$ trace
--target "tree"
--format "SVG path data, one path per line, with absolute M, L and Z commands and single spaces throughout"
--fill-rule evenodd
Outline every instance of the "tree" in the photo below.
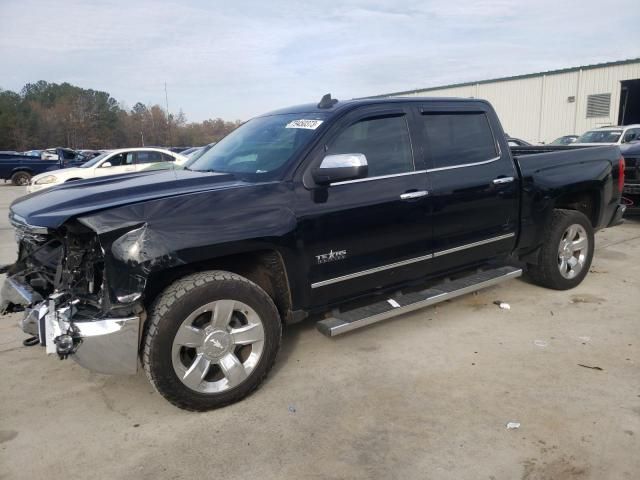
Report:
M 58 84 L 41 80 L 34 83 L 27 83 L 19 93 L 0 89 L 0 150 L 15 150 L 40 149 L 58 146 L 94 149 L 149 145 L 165 146 L 170 145 L 203 145 L 220 139 L 238 126 L 240 122 L 227 122 L 219 118 L 189 123 L 182 109 L 175 115 L 170 115 L 159 105 L 148 105 L 138 102 L 129 111 L 106 92 L 86 89 L 66 83 Z

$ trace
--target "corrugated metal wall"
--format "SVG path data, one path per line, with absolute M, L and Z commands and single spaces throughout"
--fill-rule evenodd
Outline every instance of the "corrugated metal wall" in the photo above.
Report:
M 599 126 L 617 124 L 622 80 L 640 79 L 640 61 L 626 64 L 600 67 L 562 73 L 553 73 L 518 79 L 505 80 L 439 89 L 439 88 L 416 91 L 408 96 L 433 96 L 468 97 L 481 98 L 490 101 L 496 110 L 507 133 L 534 143 L 543 142 L 547 143 L 562 135 L 573 134 L 580 134 L 589 129 Z M 588 95 L 611 93 L 611 103 L 608 116 L 590 118 L 586 116 Z M 576 97 L 574 102 L 569 102 L 569 97 Z

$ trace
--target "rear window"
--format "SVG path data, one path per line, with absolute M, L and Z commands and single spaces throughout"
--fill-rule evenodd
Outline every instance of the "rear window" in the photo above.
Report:
M 431 161 L 432 168 L 443 168 L 482 162 L 496 158 L 498 154 L 494 138 L 486 114 L 481 112 L 463 113 L 440 113 L 424 112 L 422 116 L 422 125 L 428 157 Z

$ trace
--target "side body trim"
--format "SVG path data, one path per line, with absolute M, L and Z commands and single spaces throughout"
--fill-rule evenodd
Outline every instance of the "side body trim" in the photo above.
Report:
M 349 274 L 317 282 L 311 284 L 311 288 L 313 289 L 349 280 L 363 276 L 423 261 L 453 253 L 463 250 L 503 240 L 514 237 L 515 233 L 510 233 L 490 238 L 464 245 L 426 255 L 405 260 Z

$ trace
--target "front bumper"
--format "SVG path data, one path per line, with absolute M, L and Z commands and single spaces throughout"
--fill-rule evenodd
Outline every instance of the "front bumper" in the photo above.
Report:
M 36 184 L 30 183 L 26 188 L 27 193 L 32 193 L 51 187 L 57 185 L 53 183 L 51 184 Z
M 25 285 L 10 277 L 5 282 L 0 293 L 3 304 L 7 299 L 11 301 L 21 299 L 25 301 L 19 304 L 25 306 L 25 316 L 19 323 L 24 332 L 38 337 L 41 345 L 45 346 L 48 354 L 56 353 L 62 358 L 71 357 L 80 365 L 92 371 L 107 374 L 136 374 L 138 367 L 138 354 L 141 318 L 137 316 L 122 318 L 91 318 L 76 310 L 73 304 L 61 307 L 57 304 L 58 297 L 55 293 L 47 299 L 34 304 L 27 304 L 32 298 L 25 294 Z

